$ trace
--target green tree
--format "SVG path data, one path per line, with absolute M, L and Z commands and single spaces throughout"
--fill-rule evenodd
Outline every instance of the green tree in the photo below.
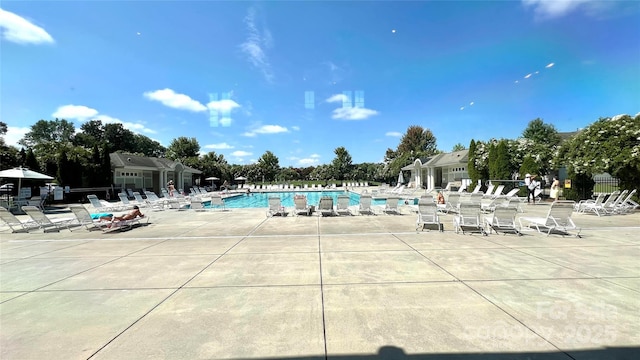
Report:
M 169 159 L 176 160 L 180 159 L 182 160 L 193 157 L 197 158 L 199 156 L 200 146 L 196 138 L 179 137 L 174 139 L 168 147 L 166 154 Z
M 540 118 L 530 121 L 527 127 L 523 132 L 521 138 L 516 147 L 516 151 L 513 154 L 522 158 L 522 162 L 527 155 L 532 157 L 537 163 L 539 171 L 536 173 L 543 174 L 548 174 L 552 169 L 553 160 L 562 139 L 553 125 L 544 123 Z
M 626 115 L 609 118 L 601 118 L 584 129 L 563 144 L 559 149 L 557 163 L 566 165 L 569 174 L 582 175 L 589 177 L 595 174 L 606 172 L 619 179 L 621 188 L 631 190 L 640 188 L 640 115 L 633 117 Z M 576 178 L 572 178 L 572 187 L 581 182 Z M 579 194 L 587 193 L 582 189 L 575 189 Z M 583 186 L 589 186 L 589 182 L 585 181 Z
M 276 176 L 280 171 L 279 160 L 271 151 L 266 151 L 258 160 L 257 165 L 260 169 L 262 177 L 263 175 L 265 181 L 274 181 Z
M 510 168 L 509 154 L 507 148 L 507 142 L 504 140 L 500 140 L 498 144 L 492 147 L 489 154 L 490 159 L 489 166 L 489 174 L 491 179 L 498 180 L 507 180 L 511 178 L 511 174 L 512 172 Z
M 24 154 L 24 148 L 19 152 L 17 148 L 13 146 L 6 145 L 4 138 L 8 130 L 6 123 L 0 121 L 0 169 L 13 168 L 24 163 L 20 160 L 21 155 Z
M 110 152 L 114 152 L 119 151 L 129 153 L 136 153 L 137 151 L 135 136 L 133 132 L 127 129 L 120 123 L 108 123 L 104 125 L 104 136 L 105 140 L 109 146 Z
M 409 153 L 415 158 L 416 157 L 430 156 L 437 153 L 436 138 L 430 130 L 417 125 L 413 125 L 408 128 L 406 133 L 403 136 L 397 150 L 397 152 L 402 154 Z
M 63 119 L 56 119 L 54 120 L 40 120 L 30 127 L 30 131 L 26 133 L 19 143 L 28 148 L 32 148 L 36 157 L 40 163 L 44 163 L 48 164 L 48 170 L 56 168 L 58 154 L 61 150 L 66 148 L 73 143 L 75 129 L 74 124 Z M 58 172 L 57 171 L 48 172 L 54 174 Z
M 467 166 L 468 174 L 472 184 L 477 184 L 479 180 L 482 180 L 480 172 L 476 164 L 477 159 L 476 150 L 476 142 L 472 139 L 469 145 L 468 162 Z
M 454 145 L 452 149 L 452 152 L 459 151 L 467 149 L 466 148 L 463 144 L 459 143 L 458 143 Z
M 35 171 L 41 171 L 40 165 L 33 151 L 33 149 L 29 148 L 26 152 L 24 164 L 24 166 Z
M 350 177 L 353 164 L 352 163 L 352 158 L 348 151 L 343 147 L 339 147 L 334 150 L 336 156 L 333 160 L 331 164 L 331 168 L 332 178 L 338 180 L 345 179 L 349 179 Z
M 548 124 L 544 123 L 542 119 L 538 118 L 529 122 L 522 134 L 522 137 L 530 140 L 538 144 L 547 144 L 551 146 L 556 146 L 561 142 L 561 138 L 558 133 L 556 129 L 552 124 Z
M 136 149 L 136 153 L 139 153 L 145 156 L 152 157 L 163 157 L 166 153 L 167 149 L 158 142 L 146 136 L 139 134 L 134 134 L 134 141 Z

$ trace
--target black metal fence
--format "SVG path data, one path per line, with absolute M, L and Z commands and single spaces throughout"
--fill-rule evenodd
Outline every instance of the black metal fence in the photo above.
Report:
M 594 179 L 595 183 L 593 191 L 595 193 L 611 193 L 615 191 L 619 190 L 619 179 L 608 176 L 595 176 Z

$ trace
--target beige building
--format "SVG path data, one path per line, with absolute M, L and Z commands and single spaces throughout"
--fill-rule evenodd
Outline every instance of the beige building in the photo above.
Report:
M 470 181 L 467 168 L 468 160 L 468 150 L 462 150 L 449 153 L 440 154 L 425 158 L 416 158 L 413 163 L 402 168 L 403 171 L 411 171 L 410 180 L 411 187 L 421 187 L 430 190 L 438 188 L 445 188 L 449 182 L 455 187 L 466 186 Z
M 199 170 L 189 167 L 178 162 L 163 158 L 148 157 L 123 153 L 111 153 L 110 158 L 113 175 L 113 182 L 116 186 L 120 186 L 124 189 L 144 189 L 153 191 L 159 193 L 161 188 L 165 187 L 168 182 L 172 180 L 176 189 L 184 189 L 188 191 L 194 184 L 194 179 L 203 172 Z

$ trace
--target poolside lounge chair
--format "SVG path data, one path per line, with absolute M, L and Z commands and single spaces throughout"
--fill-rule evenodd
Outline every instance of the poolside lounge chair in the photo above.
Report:
M 339 195 L 337 199 L 336 212 L 340 215 L 352 215 L 350 208 L 349 209 L 350 203 L 350 199 L 349 195 Z
M 375 215 L 375 212 L 372 207 L 372 195 L 370 194 L 361 194 L 360 197 L 358 208 L 358 213 L 361 214 L 366 214 Z
M 88 194 L 87 198 L 92 206 L 98 211 L 105 211 L 103 212 L 126 210 L 131 208 L 131 206 L 127 206 L 121 203 L 120 204 L 116 203 L 113 204 L 106 201 L 101 200 L 94 194 Z
M 595 215 L 601 216 L 602 214 L 607 215 L 614 213 L 615 209 L 614 205 L 620 196 L 620 191 L 614 191 L 603 201 L 604 197 L 597 196 L 599 197 L 593 202 L 589 200 L 581 202 L 574 206 L 574 210 L 577 206 L 579 212 L 584 213 L 588 211 L 597 214 Z
M 27 232 L 30 230 L 39 228 L 39 226 L 36 222 L 32 220 L 24 222 L 18 219 L 15 215 L 5 208 L 0 206 L 0 219 L 11 229 L 12 233 Z
M 439 210 L 447 213 L 454 212 L 458 212 L 458 208 L 460 203 L 461 195 L 461 194 L 454 192 L 448 194 L 446 203 L 445 203 L 443 207 L 442 204 L 438 205 Z
M 282 206 L 281 199 L 280 197 L 275 196 L 273 197 L 269 197 L 268 200 L 269 208 L 267 212 L 267 217 L 278 216 L 287 216 L 287 214 L 286 209 Z
M 521 229 L 525 227 L 531 228 L 535 228 L 538 232 L 543 233 L 546 231 L 547 236 L 553 233 L 559 234 L 563 236 L 570 235 L 569 230 L 577 230 L 576 237 L 580 237 L 580 233 L 581 229 L 575 225 L 571 218 L 574 209 L 575 201 L 554 201 L 551 205 L 545 218 L 539 217 L 523 217 L 519 218 L 520 225 Z M 527 226 L 522 226 L 524 222 Z
M 637 189 L 633 189 L 627 196 L 619 205 L 617 209 L 618 214 L 619 213 L 627 213 L 632 210 L 636 209 L 639 205 L 633 201 L 632 198 L 635 194 Z
M 210 204 L 212 209 L 218 209 L 225 210 L 226 208 L 225 202 L 221 195 L 213 195 L 210 200 L 211 200 Z
M 422 195 L 418 202 L 418 212 L 416 224 L 416 230 L 420 230 L 429 229 L 437 230 L 441 232 L 443 231 L 443 225 L 439 222 L 438 209 L 434 200 L 431 195 Z
M 336 214 L 333 207 L 333 198 L 329 196 L 322 196 L 320 199 L 318 206 L 318 212 L 319 212 L 321 216 L 332 216 Z
M 130 219 L 124 220 L 116 220 L 114 215 L 112 222 L 107 222 L 105 227 L 102 228 L 103 232 L 108 233 L 108 232 L 121 231 L 131 229 L 135 225 L 142 225 L 144 220 L 144 224 L 148 224 L 149 220 L 149 216 L 145 215 L 144 217 L 138 217 Z
M 307 197 L 304 195 L 295 195 L 294 198 L 294 214 L 297 215 L 307 215 L 307 216 L 311 215 L 311 205 L 310 207 L 307 201 Z
M 516 217 L 517 209 L 514 207 L 496 207 L 493 214 L 484 217 L 485 223 L 489 232 L 495 231 L 496 233 L 503 232 L 503 234 L 510 233 L 514 233 L 520 236 L 523 235 L 518 228 L 516 222 Z
M 469 232 L 473 233 L 477 232 L 487 236 L 482 220 L 481 222 L 481 207 L 468 203 L 460 203 L 458 211 L 453 220 L 454 229 L 456 233 L 462 232 L 462 234 Z
M 582 200 L 574 205 L 574 210 L 579 213 L 584 213 L 588 211 L 596 213 L 599 217 L 603 211 L 602 205 L 606 196 L 604 193 L 600 193 L 595 199 Z
M 386 200 L 385 205 L 384 212 L 388 214 L 391 213 L 395 214 L 400 215 L 399 205 L 399 197 L 395 195 L 389 195 Z
M 77 204 L 72 204 L 68 206 L 74 215 L 75 219 L 67 223 L 67 226 L 71 232 L 71 225 L 76 225 L 80 227 L 85 227 L 88 231 L 95 230 L 100 230 L 104 227 L 106 227 L 108 223 L 98 219 L 94 219 L 87 209 L 83 205 Z
M 68 227 L 66 224 L 70 222 L 74 218 L 55 219 L 51 219 L 48 217 L 35 206 L 25 205 L 27 206 L 22 206 L 22 210 L 36 223 L 37 223 L 39 228 L 46 232 L 59 232 L 60 230 Z

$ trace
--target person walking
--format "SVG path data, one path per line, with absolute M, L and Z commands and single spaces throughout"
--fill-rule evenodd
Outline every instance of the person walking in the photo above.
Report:
M 550 192 L 550 198 L 552 198 L 554 202 L 555 201 L 557 200 L 559 195 L 560 185 L 559 181 L 555 175 L 553 178 L 553 180 Z
M 535 180 L 536 175 L 534 175 L 526 174 L 525 179 L 525 184 L 527 188 L 528 193 L 527 196 L 527 203 L 531 203 L 535 204 L 535 191 L 539 186 L 539 182 Z

